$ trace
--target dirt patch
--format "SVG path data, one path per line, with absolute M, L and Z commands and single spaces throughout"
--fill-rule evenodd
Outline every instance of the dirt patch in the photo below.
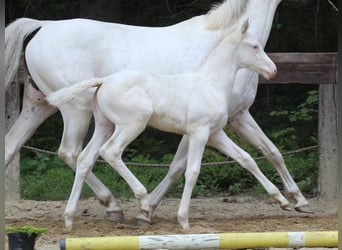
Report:
M 165 234 L 198 233 L 241 232 L 286 231 L 313 231 L 338 230 L 338 200 L 327 200 L 309 199 L 310 203 L 315 210 L 315 214 L 304 214 L 293 211 L 284 211 L 267 196 L 249 196 L 245 195 L 216 198 L 192 199 L 190 213 L 190 230 L 185 231 L 181 229 L 177 221 L 177 211 L 180 199 L 164 199 L 155 214 L 152 226 L 140 227 L 136 226 L 135 217 L 138 212 L 138 205 L 136 200 L 122 201 L 122 205 L 125 215 L 125 222 L 121 224 L 115 224 L 105 219 L 105 209 L 93 198 L 81 201 L 78 206 L 78 210 L 74 222 L 73 230 L 69 233 L 64 232 L 64 222 L 62 216 L 67 201 L 50 201 L 44 202 L 27 200 L 13 201 L 6 202 L 5 224 L 14 226 L 29 225 L 48 228 L 48 232 L 37 239 L 36 250 L 48 250 L 59 249 L 59 238 L 64 237 L 90 237 L 124 235 L 146 235 Z

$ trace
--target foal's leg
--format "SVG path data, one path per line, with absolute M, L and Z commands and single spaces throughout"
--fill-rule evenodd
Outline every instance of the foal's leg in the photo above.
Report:
M 132 119 L 132 121 L 123 125 L 117 124 L 113 135 L 100 149 L 100 156 L 110 164 L 120 175 L 128 184 L 134 193 L 136 198 L 140 201 L 140 212 L 142 213 L 137 216 L 137 222 L 143 224 L 147 223 L 150 224 L 150 220 L 148 217 L 150 207 L 148 200 L 148 194 L 146 189 L 140 181 L 135 177 L 122 160 L 122 154 L 125 148 L 145 129 L 148 118 L 143 124 L 136 120 Z
M 262 185 L 270 196 L 276 200 L 280 205 L 282 209 L 287 210 L 291 210 L 289 205 L 289 201 L 284 197 L 276 186 L 264 176 L 262 172 L 261 172 L 253 158 L 246 152 L 239 147 L 232 141 L 228 137 L 223 130 L 221 130 L 211 135 L 207 144 L 217 149 L 223 153 L 237 161 L 241 166 L 251 172 Z
M 189 216 L 189 210 L 192 192 L 194 187 L 196 183 L 200 172 L 201 162 L 206 143 L 207 143 L 209 135 L 209 129 L 202 129 L 196 133 L 189 136 L 189 150 L 188 154 L 187 165 L 185 175 L 185 183 L 183 192 L 178 212 L 178 220 L 183 229 L 187 229 L 190 228 L 188 220 Z
M 5 167 L 13 160 L 13 158 L 27 140 L 29 140 L 38 127 L 49 117 L 58 110 L 54 107 L 50 106 L 45 100 L 45 95 L 41 92 L 36 90 L 31 84 L 25 83 L 24 88 L 23 102 L 22 106 L 22 110 L 18 118 L 8 132 L 5 137 Z
M 263 132 L 248 111 L 243 111 L 245 112 L 240 112 L 238 116 L 229 123 L 229 127 L 233 129 L 237 134 L 249 142 L 253 146 L 261 151 L 265 155 L 269 162 L 271 162 L 279 174 L 283 182 L 286 193 L 297 202 L 295 208 L 298 212 L 313 213 L 313 211 L 308 202 L 303 195 L 294 181 L 287 169 L 283 158 L 281 154 L 277 148 L 269 139 Z
M 92 112 L 87 110 L 83 110 L 77 109 L 73 106 L 68 104 L 59 107 L 63 118 L 64 124 L 64 128 L 62 140 L 58 153 L 59 157 L 63 160 L 75 171 L 77 158 L 80 153 L 82 149 L 83 144 L 83 140 L 88 129 L 90 119 Z M 86 177 L 86 182 L 93 191 L 101 204 L 107 207 L 108 216 L 112 211 L 118 211 L 118 204 L 113 195 L 103 183 L 90 171 Z M 111 217 L 109 215 L 109 219 L 115 221 L 117 220 L 116 216 Z
M 149 218 L 152 219 L 153 214 L 155 210 L 159 204 L 161 200 L 174 182 L 178 180 L 181 176 L 186 168 L 187 159 L 188 153 L 188 143 L 189 139 L 187 135 L 184 135 L 178 147 L 177 151 L 173 160 L 171 163 L 169 170 L 167 174 L 157 187 L 149 194 L 149 200 L 151 208 Z
M 85 178 L 90 174 L 92 175 L 91 170 L 99 154 L 98 153 L 99 149 L 113 133 L 114 129 L 114 125 L 104 117 L 99 117 L 98 112 L 94 112 L 95 118 L 95 130 L 93 135 L 87 146 L 85 148 L 80 154 L 77 160 L 77 164 L 76 173 L 71 193 L 64 213 L 65 223 L 67 230 L 71 230 L 74 216 Z M 121 208 L 114 199 L 109 201 L 107 212 L 111 211 L 110 215 L 117 221 L 123 221 L 123 213 Z M 103 200 L 106 200 L 108 195 L 107 190 L 102 188 L 96 189 L 98 187 L 94 187 L 98 197 Z

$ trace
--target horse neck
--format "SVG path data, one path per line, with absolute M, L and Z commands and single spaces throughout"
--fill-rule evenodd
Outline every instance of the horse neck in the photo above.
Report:
M 245 11 L 244 17 L 240 18 L 241 21 L 243 21 L 247 18 L 249 18 L 250 22 L 249 28 L 249 32 L 253 37 L 257 38 L 263 47 L 265 46 L 269 36 L 271 29 L 273 21 L 274 16 L 277 8 L 281 0 L 250 0 L 247 6 L 246 13 Z
M 209 84 L 215 86 L 215 88 L 220 89 L 224 92 L 230 91 L 235 78 L 235 75 L 239 67 L 236 55 L 238 47 L 238 43 L 227 41 L 227 38 L 223 38 L 216 48 L 212 51 L 204 62 L 201 66 L 199 71 L 202 76 L 207 79 Z

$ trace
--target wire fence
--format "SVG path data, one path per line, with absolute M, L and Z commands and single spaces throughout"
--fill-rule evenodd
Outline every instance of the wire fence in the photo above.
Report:
M 171 163 L 153 163 L 131 162 L 125 162 L 126 165 L 129 166 L 151 167 L 169 167 Z M 300 153 L 314 150 L 318 148 L 318 145 L 312 145 L 314 146 L 310 146 L 299 149 L 282 152 L 282 155 L 285 156 L 292 155 Z M 226 160 L 228 161 L 209 162 L 205 162 L 201 164 L 204 168 L 205 167 L 224 165 L 229 165 L 238 163 L 234 160 Z M 24 144 L 23 148 L 30 151 L 35 152 L 37 152 L 49 155 L 57 156 L 57 152 L 54 152 L 25 145 Z M 257 161 L 265 160 L 268 159 L 264 156 L 260 156 L 262 157 L 255 157 L 254 160 Z M 96 161 L 99 163 L 107 163 L 103 160 L 99 159 L 99 160 Z

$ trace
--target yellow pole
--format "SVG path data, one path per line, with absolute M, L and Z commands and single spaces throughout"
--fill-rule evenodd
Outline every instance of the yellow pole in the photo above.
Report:
M 128 236 L 100 237 L 78 238 L 72 238 L 60 239 L 60 250 L 125 250 L 156 249 L 219 249 L 232 249 L 255 248 L 266 248 L 275 247 L 282 248 L 305 247 L 338 247 L 338 231 L 319 231 L 317 232 L 266 232 L 244 233 L 201 234 L 158 235 Z
M 338 235 L 337 231 L 326 231 L 322 232 L 271 232 L 249 233 L 226 233 L 220 234 L 220 240 L 219 249 L 228 249 L 251 248 L 261 248 L 276 247 L 280 248 L 297 247 L 338 247 Z
M 92 250 L 113 250 L 117 249 L 124 250 L 140 250 L 139 243 L 139 236 L 118 236 L 116 237 L 100 237 L 78 238 L 72 238 L 62 239 L 60 244 L 61 250 L 85 250 L 83 249 Z

